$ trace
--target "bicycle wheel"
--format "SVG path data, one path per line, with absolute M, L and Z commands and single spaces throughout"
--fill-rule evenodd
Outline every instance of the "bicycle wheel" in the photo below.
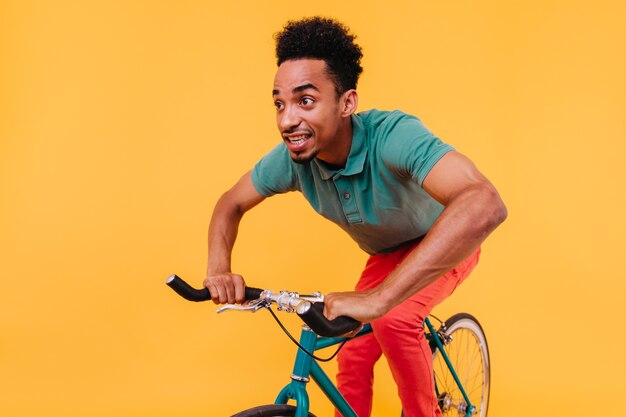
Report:
M 247 410 L 239 412 L 231 417 L 291 417 L 295 415 L 296 407 L 291 405 L 279 404 L 273 404 L 269 405 L 258 406 Z M 315 417 L 315 415 L 309 412 L 308 415 L 310 417 Z
M 464 313 L 459 313 L 448 319 L 445 323 L 446 329 L 445 333 L 447 342 L 443 347 L 471 402 L 476 408 L 475 417 L 486 417 L 488 409 L 490 384 L 490 364 L 488 346 L 483 330 L 477 320 L 471 315 Z M 439 405 L 444 416 L 465 416 L 467 412 L 467 404 L 461 392 L 439 350 L 435 349 L 433 353 L 433 365 Z

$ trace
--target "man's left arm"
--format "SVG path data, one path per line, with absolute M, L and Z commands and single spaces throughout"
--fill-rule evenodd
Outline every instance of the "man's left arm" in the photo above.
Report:
M 394 307 L 431 283 L 453 268 L 475 251 L 493 230 L 507 218 L 507 210 L 496 189 L 468 158 L 454 150 L 444 155 L 433 167 L 422 183 L 423 188 L 445 207 L 440 215 L 422 241 L 389 276 L 382 284 L 371 290 L 360 292 L 331 293 L 326 296 L 324 313 L 330 319 L 343 315 L 349 316 L 363 322 L 368 322 L 381 317 Z

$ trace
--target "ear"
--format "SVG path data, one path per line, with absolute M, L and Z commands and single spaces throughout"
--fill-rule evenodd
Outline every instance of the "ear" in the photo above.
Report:
M 355 89 L 351 89 L 344 92 L 342 95 L 340 102 L 341 109 L 341 113 L 342 117 L 348 117 L 355 112 L 358 106 L 358 95 Z

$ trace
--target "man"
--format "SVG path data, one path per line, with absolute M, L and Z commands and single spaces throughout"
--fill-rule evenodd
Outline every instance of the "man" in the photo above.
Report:
M 209 229 L 209 252 L 207 277 L 204 283 L 216 303 L 243 302 L 244 279 L 231 271 L 230 259 L 239 223 L 244 213 L 271 195 L 297 190 L 301 192 L 317 212 L 339 225 L 371 256 L 354 292 L 327 294 L 324 314 L 330 319 L 344 315 L 372 324 L 373 333 L 347 344 L 339 355 L 338 387 L 360 417 L 370 416 L 374 364 L 383 352 L 387 356 L 406 417 L 440 415 L 434 392 L 430 349 L 423 334 L 422 321 L 434 306 L 450 295 L 477 263 L 480 243 L 507 217 L 506 209 L 494 187 L 468 159 L 432 135 L 417 118 L 398 112 L 371 111 L 355 114 L 358 101 L 356 86 L 361 71 L 361 50 L 345 26 L 332 20 L 317 17 L 288 23 L 276 37 L 278 65 L 272 93 L 282 142 L 262 159 L 220 198 L 215 208 Z

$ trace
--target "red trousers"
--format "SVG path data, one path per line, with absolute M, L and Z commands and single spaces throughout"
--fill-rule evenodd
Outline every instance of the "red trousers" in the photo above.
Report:
M 373 333 L 348 342 L 339 353 L 337 383 L 340 391 L 359 417 L 370 417 L 372 405 L 373 366 L 384 352 L 397 386 L 405 417 L 426 417 L 441 416 L 435 394 L 432 365 L 432 355 L 422 324 L 434 306 L 448 297 L 469 274 L 478 262 L 480 248 L 450 271 L 393 309 L 383 317 L 372 322 Z M 369 258 L 361 277 L 356 286 L 356 290 L 365 290 L 373 288 L 380 284 L 416 246 L 407 246 L 390 253 L 374 255 Z

